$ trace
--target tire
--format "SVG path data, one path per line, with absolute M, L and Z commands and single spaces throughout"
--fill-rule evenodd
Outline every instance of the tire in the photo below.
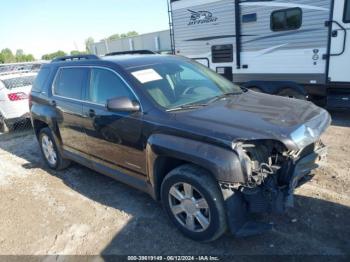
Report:
M 307 100 L 306 96 L 302 94 L 301 93 L 289 88 L 285 88 L 287 89 L 284 89 L 277 94 L 279 96 L 291 98 L 302 100 Z
M 11 129 L 9 125 L 6 122 L 3 116 L 0 113 L 0 132 L 5 133 L 9 133 Z
M 207 171 L 194 165 L 183 165 L 171 171 L 165 178 L 161 187 L 161 197 L 163 206 L 170 219 L 182 234 L 191 239 L 196 241 L 207 242 L 213 241 L 219 238 L 226 232 L 227 226 L 223 197 L 217 181 L 215 181 Z M 185 187 L 189 193 L 192 187 L 192 199 L 190 194 L 186 194 Z
M 55 140 L 52 134 L 52 131 L 48 128 L 44 128 L 40 130 L 39 135 L 39 142 L 42 155 L 46 164 L 50 169 L 57 170 L 62 170 L 66 168 L 70 165 L 70 161 L 63 158 L 59 150 Z

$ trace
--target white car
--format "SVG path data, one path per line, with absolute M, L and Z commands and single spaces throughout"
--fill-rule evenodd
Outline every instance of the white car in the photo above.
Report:
M 36 72 L 24 72 L 20 73 L 4 73 L 0 74 L 0 132 L 8 132 L 13 127 L 15 123 L 28 119 L 29 119 L 29 103 L 28 99 L 32 86 L 37 74 Z

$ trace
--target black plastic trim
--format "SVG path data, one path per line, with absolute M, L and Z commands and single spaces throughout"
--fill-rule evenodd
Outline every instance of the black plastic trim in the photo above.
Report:
M 326 53 L 324 57 L 326 60 L 326 83 L 329 83 L 330 81 L 329 77 L 330 63 L 330 57 L 328 54 L 330 54 L 331 50 L 332 31 L 332 24 L 331 24 L 329 25 L 328 26 L 328 41 L 327 50 L 327 55 Z M 331 0 L 330 13 L 329 21 L 332 21 L 333 19 L 334 5 L 335 5 L 334 1 L 336 0 Z M 327 26 L 327 21 L 326 24 L 325 26 Z
M 345 0 L 344 13 L 343 18 L 343 22 L 346 23 L 350 23 L 350 17 L 347 17 L 348 13 L 347 15 L 347 9 L 348 9 L 350 4 L 350 0 Z
M 74 56 L 65 56 L 56 58 L 50 63 L 62 62 L 66 61 L 83 60 L 95 60 L 99 59 L 99 57 L 95 55 L 76 55 Z
M 240 0 L 235 0 L 235 21 L 236 39 L 236 68 L 239 69 L 241 68 L 241 17 L 240 4 Z

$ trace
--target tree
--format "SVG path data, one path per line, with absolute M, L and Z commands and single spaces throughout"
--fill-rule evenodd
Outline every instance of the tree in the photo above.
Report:
M 88 53 L 85 51 L 74 50 L 70 52 L 70 55 L 74 56 L 77 55 L 84 55 Z
M 23 49 L 18 49 L 16 52 L 16 57 L 20 57 L 24 55 L 24 53 Z
M 129 31 L 126 35 L 126 37 L 131 37 L 140 35 L 137 33 L 139 32 L 133 31 Z
M 24 62 L 28 62 L 33 61 L 35 60 L 34 56 L 30 54 L 26 55 L 22 49 L 19 49 L 17 50 L 15 56 L 9 48 L 4 48 L 0 53 L 0 63 L 5 63 Z
M 85 40 L 86 52 L 88 53 L 92 53 L 91 47 L 94 43 L 94 41 L 95 43 L 94 38 L 90 37 Z
M 109 35 L 108 40 L 112 40 L 111 41 L 120 39 L 122 37 L 118 34 L 114 34 L 110 36 Z
M 130 31 L 130 32 L 119 34 L 114 34 L 108 37 L 107 39 L 111 41 L 116 40 L 123 38 L 132 37 L 132 36 L 136 36 L 139 34 L 135 31 Z
M 16 62 L 16 59 L 12 52 L 9 48 L 6 48 L 1 51 L 1 56 L 4 64 L 5 63 L 12 63 Z
M 30 54 L 26 55 L 22 49 L 18 49 L 16 52 L 16 57 L 15 55 L 16 62 L 30 62 L 35 60 L 34 56 Z
M 63 51 L 59 50 L 59 51 L 52 53 L 43 55 L 42 58 L 44 60 L 52 60 L 58 57 L 66 56 L 67 54 Z
M 33 55 L 31 54 L 25 55 L 25 58 L 24 58 L 26 62 L 30 62 L 35 61 L 35 59 Z

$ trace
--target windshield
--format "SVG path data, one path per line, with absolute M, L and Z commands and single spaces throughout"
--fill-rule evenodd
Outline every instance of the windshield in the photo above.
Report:
M 31 86 L 33 83 L 35 79 L 35 76 L 27 76 L 23 77 L 20 77 L 3 80 L 2 81 L 7 89 L 11 89 L 23 87 L 27 86 Z
M 142 87 L 153 99 L 156 103 L 167 110 L 170 110 L 176 108 L 194 105 L 204 104 L 210 101 L 214 98 L 222 96 L 226 94 L 241 94 L 242 92 L 239 86 L 235 85 L 231 82 L 207 68 L 197 63 L 177 60 L 173 62 L 154 64 L 143 67 L 129 69 L 129 72 L 141 83 Z

